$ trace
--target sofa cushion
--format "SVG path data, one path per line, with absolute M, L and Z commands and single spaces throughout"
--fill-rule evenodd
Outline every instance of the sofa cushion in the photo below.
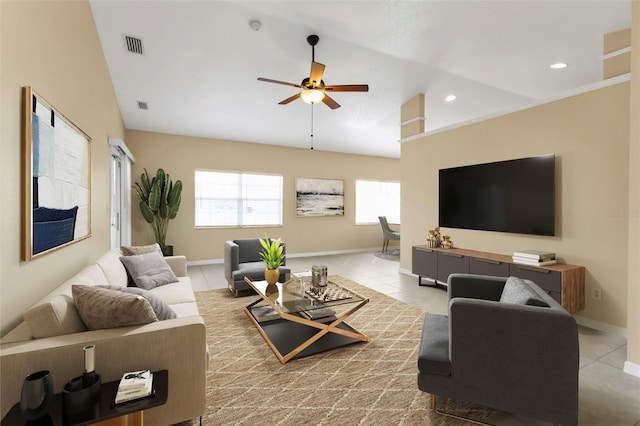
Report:
M 159 321 L 170 319 L 177 318 L 176 313 L 161 298 L 147 290 L 141 288 L 133 287 L 102 286 L 99 287 L 111 290 L 119 291 L 136 295 L 139 295 L 143 297 L 148 301 L 157 317 Z
M 499 302 L 525 305 L 529 305 L 546 307 L 550 306 L 523 280 L 516 277 L 509 277 L 506 282 Z
M 120 260 L 121 254 L 119 249 L 113 249 L 101 256 L 96 262 L 103 272 L 107 279 L 107 284 L 126 287 L 128 278 L 127 273 L 121 261 Z
M 121 251 L 124 256 L 138 255 L 143 254 L 154 252 L 162 253 L 161 249 L 158 243 L 140 246 L 122 246 Z
M 153 288 L 178 281 L 178 279 L 160 253 L 154 252 L 145 254 L 119 257 L 137 287 L 149 290 Z
M 157 321 L 157 317 L 148 301 L 143 296 L 93 286 L 73 285 L 72 292 L 76 307 L 84 323 L 89 330 L 104 329 L 146 324 Z
M 173 304 L 195 302 L 195 297 L 191 283 L 190 277 L 179 277 L 177 282 L 157 287 L 149 291 L 159 297 L 169 305 L 175 305 Z
M 449 351 L 449 322 L 448 317 L 443 315 L 427 314 L 424 320 L 419 350 L 418 365 L 419 372 L 447 376 L 451 375 L 451 365 Z
M 87 329 L 80 316 L 71 297 L 67 295 L 57 295 L 26 310 L 23 314 L 23 319 L 31 331 L 34 338 L 42 338 L 70 334 L 88 330 Z

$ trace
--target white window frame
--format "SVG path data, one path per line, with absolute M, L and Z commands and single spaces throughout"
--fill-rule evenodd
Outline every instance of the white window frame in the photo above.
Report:
M 365 179 L 356 179 L 355 184 L 355 221 L 356 225 L 364 225 L 379 224 L 378 216 L 386 216 L 389 223 L 396 224 L 400 224 L 400 182 L 396 181 Z M 368 194 L 363 194 L 363 189 L 361 184 L 370 184 L 374 186 L 385 187 L 391 185 L 398 185 L 397 196 L 397 206 L 389 207 L 395 202 L 388 198 L 394 196 L 387 191 L 376 190 L 375 196 Z M 374 209 L 375 213 L 363 213 L 358 210 L 363 208 Z M 362 199 L 366 197 L 369 199 Z
M 194 223 L 196 229 L 213 228 L 272 227 L 283 226 L 283 193 L 284 179 L 282 175 L 275 174 L 196 169 L 194 173 L 194 187 L 195 191 L 194 202 Z M 200 205 L 203 201 L 201 195 L 203 190 L 199 186 L 203 184 L 199 178 L 199 173 L 215 174 L 222 181 L 224 175 L 231 180 L 238 181 L 238 185 L 235 189 L 233 184 L 226 184 L 227 190 L 232 190 L 232 194 L 223 195 L 222 190 L 208 198 L 213 203 L 219 203 L 229 205 L 235 204 L 227 214 L 227 218 L 236 218 L 235 222 L 228 221 L 208 222 L 203 222 L 203 217 L 207 214 L 202 212 Z M 256 189 L 253 189 L 245 183 L 245 179 L 254 179 L 257 178 L 264 182 L 265 178 L 279 178 L 279 185 L 273 185 L 271 190 L 279 190 L 279 197 L 268 196 L 261 198 L 255 198 Z M 279 204 L 271 213 L 275 220 L 263 223 L 253 223 L 245 218 L 251 213 L 247 206 L 255 208 L 255 204 L 264 202 Z M 209 176 L 210 180 L 216 176 Z M 212 218 L 217 217 L 213 214 Z

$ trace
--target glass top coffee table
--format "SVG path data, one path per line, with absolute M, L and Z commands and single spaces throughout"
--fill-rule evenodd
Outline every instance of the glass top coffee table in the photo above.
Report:
M 261 297 L 243 309 L 254 324 L 281 363 L 285 363 L 292 359 L 311 355 L 359 342 L 370 342 L 368 337 L 343 321 L 368 303 L 369 299 L 361 296 L 329 279 L 328 284 L 324 287 L 314 287 L 307 280 L 295 278 L 270 287 L 266 281 L 253 281 L 245 276 L 245 280 Z

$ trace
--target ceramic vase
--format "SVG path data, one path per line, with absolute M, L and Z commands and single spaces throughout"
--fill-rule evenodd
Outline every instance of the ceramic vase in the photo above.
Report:
M 28 420 L 34 420 L 39 419 L 47 414 L 53 395 L 53 382 L 49 370 L 42 370 L 29 375 L 24 379 L 21 393 L 20 406 L 21 409 Z
M 278 280 L 280 274 L 278 269 L 269 269 L 265 270 L 265 279 L 269 285 L 274 285 Z

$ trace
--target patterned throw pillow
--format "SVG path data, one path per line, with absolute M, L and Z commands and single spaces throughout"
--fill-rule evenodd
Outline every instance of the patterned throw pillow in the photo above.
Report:
M 121 251 L 124 256 L 138 255 L 150 253 L 155 252 L 162 254 L 161 248 L 158 243 L 153 244 L 141 246 L 122 246 Z
M 72 290 L 73 298 L 80 317 L 89 330 L 114 328 L 145 324 L 158 321 L 157 317 L 148 301 L 143 296 L 93 286 L 73 285 Z
M 142 296 L 148 301 L 157 317 L 160 321 L 177 318 L 176 313 L 158 296 L 148 291 L 141 288 L 133 287 L 102 286 L 101 286 L 98 287 Z
M 158 251 L 145 254 L 119 257 L 136 286 L 148 290 L 152 289 L 159 286 L 179 281 L 162 255 Z

